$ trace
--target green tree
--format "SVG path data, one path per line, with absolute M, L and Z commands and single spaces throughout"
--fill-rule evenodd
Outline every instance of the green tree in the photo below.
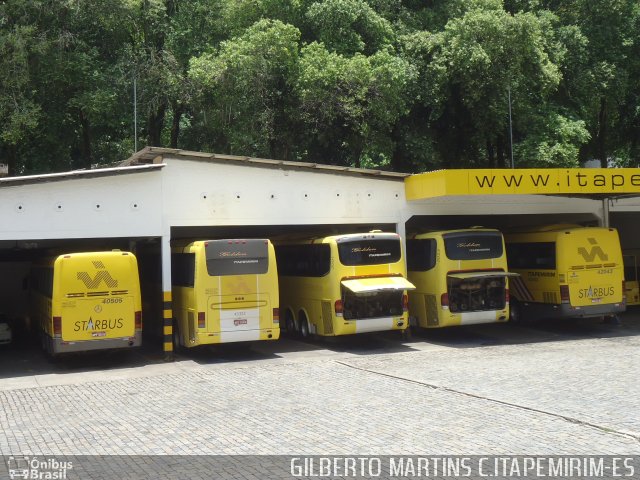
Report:
M 24 142 L 28 142 L 33 131 L 37 128 L 41 115 L 41 108 L 34 100 L 30 82 L 31 78 L 29 62 L 30 51 L 34 49 L 34 44 L 38 41 L 31 26 L 19 26 L 15 25 L 9 29 L 3 29 L 0 33 L 0 123 L 3 127 L 0 131 L 0 161 L 7 162 L 11 176 L 19 170 L 17 154 L 18 146 Z
M 214 147 L 223 151 L 246 155 L 256 155 L 287 159 L 291 145 L 289 115 L 296 102 L 291 92 L 297 76 L 300 34 L 299 29 L 276 20 L 260 20 L 249 28 L 242 35 L 222 43 L 218 52 L 205 54 L 192 60 L 189 75 L 200 92 L 199 105 L 202 120 L 213 130 L 216 143 Z
M 325 0 L 321 2 L 313 3 L 306 12 L 306 17 L 315 35 L 315 39 L 324 44 L 327 49 L 340 54 L 351 55 L 358 53 L 363 53 L 370 55 L 392 42 L 394 33 L 390 23 L 383 17 L 379 15 L 364 0 Z
M 448 21 L 443 31 L 435 33 L 417 32 L 402 38 L 406 57 L 420 69 L 418 109 L 422 112 L 437 145 L 434 153 L 437 157 L 436 162 L 445 167 L 502 167 L 508 164 L 509 153 L 508 92 L 512 95 L 515 141 L 528 133 L 518 125 L 532 122 L 524 117 L 546 115 L 548 110 L 535 108 L 545 104 L 557 89 L 561 78 L 559 67 L 551 58 L 560 49 L 556 38 L 549 30 L 551 25 L 546 11 L 540 16 L 530 13 L 509 14 L 494 2 L 476 2 L 475 7 L 469 9 L 461 16 Z M 584 136 L 562 136 L 569 141 L 580 141 Z M 521 166 L 527 159 L 519 158 L 515 162 Z M 544 120 L 532 123 L 544 124 Z M 539 141 L 547 141 L 543 135 Z
M 408 89 L 416 74 L 410 64 L 387 50 L 382 50 L 369 57 L 359 54 L 349 58 L 327 50 L 323 44 L 313 43 L 302 50 L 301 57 L 300 75 L 296 87 L 296 93 L 300 100 L 300 113 L 303 126 L 301 145 L 307 159 L 320 162 L 347 165 L 387 166 L 393 150 L 391 131 L 393 126 L 408 109 Z

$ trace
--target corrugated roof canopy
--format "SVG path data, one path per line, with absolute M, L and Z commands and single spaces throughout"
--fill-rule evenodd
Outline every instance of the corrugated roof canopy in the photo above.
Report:
M 146 164 L 163 162 L 165 158 L 173 158 L 198 161 L 225 163 L 233 163 L 272 168 L 281 168 L 313 170 L 329 173 L 360 175 L 402 180 L 410 175 L 408 174 L 378 170 L 299 162 L 240 156 L 226 155 L 156 147 L 147 147 L 132 156 L 121 164 L 122 166 Z
M 163 164 L 155 164 L 151 165 L 125 166 L 110 168 L 101 168 L 86 170 L 80 170 L 58 173 L 0 178 L 0 187 L 5 187 L 41 183 L 50 182 L 73 179 L 80 179 L 101 177 L 118 175 L 140 173 L 159 169 L 163 167 Z

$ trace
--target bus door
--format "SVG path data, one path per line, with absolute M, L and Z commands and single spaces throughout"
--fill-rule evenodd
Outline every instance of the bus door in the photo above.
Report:
M 402 316 L 407 310 L 407 299 L 405 291 L 417 288 L 402 276 L 373 276 L 369 277 L 345 278 L 341 280 L 342 289 L 341 298 L 343 310 L 343 319 L 348 320 L 383 319 L 389 319 L 389 330 L 395 318 Z M 371 329 L 367 329 L 367 323 L 357 323 L 356 332 L 361 333 L 380 330 L 379 326 L 374 326 L 373 321 L 370 325 Z
M 475 272 L 447 272 L 447 293 L 450 313 L 458 313 L 502 310 L 506 308 L 507 298 L 507 277 L 518 276 L 518 274 L 501 271 L 479 271 Z M 477 320 L 485 320 L 483 317 Z
M 274 280 L 265 275 L 269 269 L 268 241 L 264 240 L 250 239 L 246 240 L 219 240 L 207 242 L 205 246 L 206 264 L 208 275 L 214 277 L 213 294 L 207 297 L 208 310 L 206 331 L 221 331 L 221 341 L 233 341 L 233 333 L 239 334 L 253 332 L 256 340 L 260 338 L 259 332 L 261 328 L 271 328 L 271 324 L 261 326 L 261 322 L 271 321 L 271 305 L 273 301 L 267 292 L 271 286 L 267 283 Z M 197 319 L 204 324 L 206 319 Z M 253 339 L 250 334 L 246 339 Z M 203 328 L 205 324 L 198 327 Z

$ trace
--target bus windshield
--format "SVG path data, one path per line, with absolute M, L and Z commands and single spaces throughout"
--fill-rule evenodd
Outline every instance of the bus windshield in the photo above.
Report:
M 501 232 L 454 232 L 445 234 L 443 236 L 446 255 L 450 260 L 481 260 L 501 257 L 503 253 L 503 245 Z
M 399 239 L 359 239 L 339 242 L 338 245 L 339 258 L 341 263 L 346 266 L 373 265 L 393 263 L 398 262 L 401 258 L 401 247 Z
M 262 274 L 267 273 L 269 265 L 268 254 L 268 244 L 266 240 L 250 239 L 252 240 L 223 240 L 209 241 L 205 245 L 207 273 L 211 276 L 242 275 L 251 274 Z

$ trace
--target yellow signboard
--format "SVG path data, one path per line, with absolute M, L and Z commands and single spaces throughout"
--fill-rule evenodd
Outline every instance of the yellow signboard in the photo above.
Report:
M 630 168 L 612 169 L 577 168 L 573 169 L 484 169 L 462 170 L 443 170 L 414 175 L 405 179 L 405 189 L 407 200 L 415 200 L 450 195 L 492 195 L 515 194 L 582 194 L 586 195 L 601 194 L 619 194 L 640 193 L 640 169 Z

